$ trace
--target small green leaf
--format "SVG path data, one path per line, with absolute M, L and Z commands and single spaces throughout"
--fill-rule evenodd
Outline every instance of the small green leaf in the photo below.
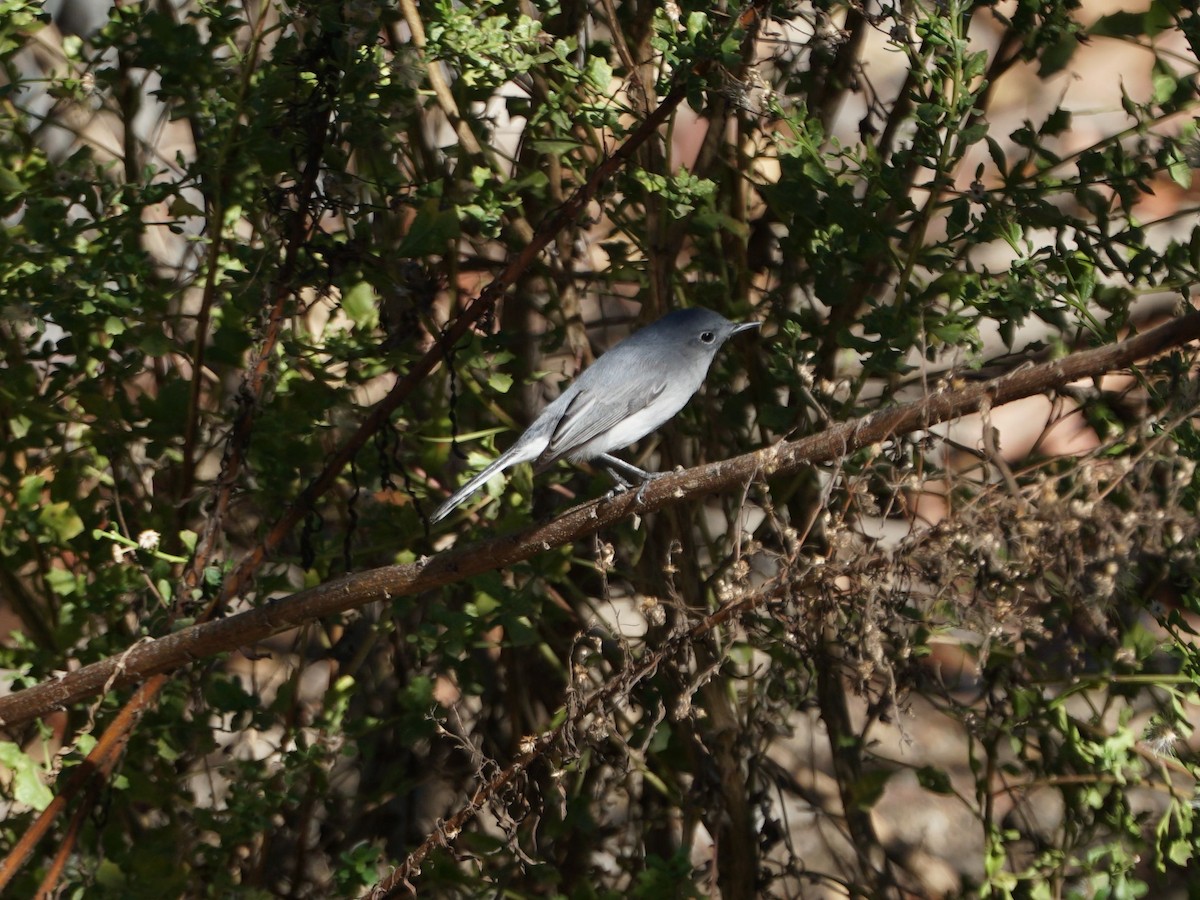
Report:
M 177 219 L 189 217 L 203 217 L 205 212 L 181 196 L 176 196 L 168 207 L 171 217 Z
M 25 184 L 13 170 L 0 166 L 0 196 L 10 196 L 22 193 L 25 189 Z
M 595 88 L 602 91 L 607 90 L 611 84 L 613 72 L 611 65 L 602 57 L 594 56 L 589 58 L 585 73 L 586 80 Z
M 39 811 L 45 809 L 53 799 L 53 794 L 43 782 L 40 767 L 13 742 L 0 742 L 0 763 L 8 769 L 12 780 L 12 795 L 15 800 Z
M 48 570 L 45 575 L 46 582 L 54 593 L 59 596 L 69 596 L 75 593 L 78 587 L 78 581 L 75 575 L 66 569 L 56 567 Z
M 21 479 L 17 493 L 18 504 L 22 507 L 29 508 L 37 505 L 41 497 L 41 493 L 46 483 L 46 479 L 39 475 L 28 475 Z
M 65 500 L 44 506 L 38 516 L 39 523 L 47 530 L 51 532 L 55 540 L 60 543 L 67 543 L 83 532 L 85 526 L 81 518 Z
M 157 358 L 167 355 L 175 349 L 171 340 L 156 327 L 151 327 L 140 335 L 137 342 L 138 347 L 149 356 Z
M 852 801 L 857 808 L 865 810 L 872 808 L 882 795 L 888 781 L 892 775 L 892 771 L 884 769 L 877 769 L 863 774 L 851 788 Z
M 573 140 L 551 139 L 533 141 L 532 145 L 535 150 L 540 153 L 551 156 L 562 156 L 579 149 L 582 144 L 578 141 Z
M 1190 842 L 1186 840 L 1176 840 L 1171 843 L 1168 850 L 1168 857 L 1171 862 L 1179 866 L 1185 866 L 1192 859 L 1192 848 Z
M 9 429 L 14 439 L 20 440 L 26 437 L 32 424 L 32 420 L 23 414 L 18 414 L 9 419 Z
M 379 306 L 374 289 L 368 282 L 363 281 L 356 284 L 343 294 L 341 305 L 342 309 L 351 320 L 360 328 L 374 328 L 378 323 L 378 312 Z
M 952 794 L 952 785 L 948 774 L 943 770 L 930 766 L 924 766 L 916 771 L 918 783 L 925 789 L 934 793 L 943 794 Z
M 986 122 L 979 122 L 970 126 L 962 131 L 959 138 L 959 145 L 964 148 L 974 144 L 985 138 L 988 132 L 989 127 Z
M 120 891 L 127 886 L 126 876 L 118 865 L 110 859 L 106 859 L 97 867 L 95 877 L 97 884 L 110 891 L 115 890 Z
M 1175 92 L 1179 84 L 1179 79 L 1177 75 L 1159 62 L 1155 67 L 1152 77 L 1152 95 L 1155 103 L 1162 104 L 1169 100 Z
M 165 740 L 160 739 L 155 742 L 157 755 L 166 762 L 171 763 L 175 762 L 180 756 L 179 752 L 170 746 Z
M 689 13 L 686 23 L 686 32 L 689 40 L 693 40 L 708 28 L 709 21 L 707 15 L 702 12 L 697 11 Z
M 399 257 L 417 257 L 445 253 L 450 242 L 460 235 L 459 218 L 453 210 L 441 210 L 437 199 L 431 199 L 422 206 L 397 250 L 395 255 Z
M 1102 16 L 1096 20 L 1089 29 L 1090 35 L 1110 37 L 1123 37 L 1140 36 L 1143 32 L 1142 22 L 1143 14 L 1138 12 L 1127 12 L 1123 11 Z
M 1185 190 L 1190 189 L 1192 181 L 1192 169 L 1185 157 L 1177 150 L 1173 150 L 1167 164 L 1167 170 L 1172 180 Z

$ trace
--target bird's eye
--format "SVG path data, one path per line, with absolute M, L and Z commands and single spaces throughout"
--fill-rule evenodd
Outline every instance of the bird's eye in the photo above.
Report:
M 715 340 L 715 333 L 711 331 L 705 331 L 700 334 L 700 339 L 703 343 L 710 344 Z

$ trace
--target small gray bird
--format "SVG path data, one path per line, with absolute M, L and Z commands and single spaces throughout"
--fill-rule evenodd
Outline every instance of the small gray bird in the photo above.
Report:
M 530 425 L 513 446 L 444 502 L 431 517 L 435 524 L 481 488 L 492 476 L 521 462 L 532 462 L 539 472 L 564 457 L 573 462 L 599 460 L 623 487 L 631 487 L 630 477 L 645 483 L 657 476 L 610 455 L 610 451 L 630 445 L 661 426 L 679 412 L 700 387 L 719 348 L 734 334 L 761 326 L 758 322 L 736 324 L 707 309 L 694 308 L 674 311 L 622 341 L 595 361 Z

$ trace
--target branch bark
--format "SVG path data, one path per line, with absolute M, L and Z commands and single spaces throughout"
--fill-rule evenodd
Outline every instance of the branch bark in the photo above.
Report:
M 986 401 L 993 407 L 1028 396 L 1058 390 L 1072 382 L 1120 369 L 1200 338 L 1200 312 L 1192 312 L 1135 337 L 956 390 L 941 391 L 915 402 L 883 410 L 796 441 L 784 442 L 745 455 L 666 475 L 647 486 L 640 504 L 634 492 L 584 503 L 551 520 L 516 533 L 457 547 L 408 565 L 387 567 L 348 575 L 267 605 L 217 621 L 200 623 L 163 637 L 141 641 L 118 656 L 99 661 L 56 680 L 0 698 L 0 725 L 14 726 L 111 689 L 127 685 L 213 655 L 249 645 L 316 619 L 379 601 L 417 594 L 485 572 L 500 569 L 583 537 L 635 513 L 644 514 L 706 494 L 742 488 L 748 482 L 839 459 L 863 447 L 974 412 Z

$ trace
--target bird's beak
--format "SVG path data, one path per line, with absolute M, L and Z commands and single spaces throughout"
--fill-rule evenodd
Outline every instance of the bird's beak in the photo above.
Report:
M 760 328 L 763 323 L 756 321 L 754 322 L 748 322 L 739 324 L 735 326 L 730 336 L 733 336 L 742 332 Z

